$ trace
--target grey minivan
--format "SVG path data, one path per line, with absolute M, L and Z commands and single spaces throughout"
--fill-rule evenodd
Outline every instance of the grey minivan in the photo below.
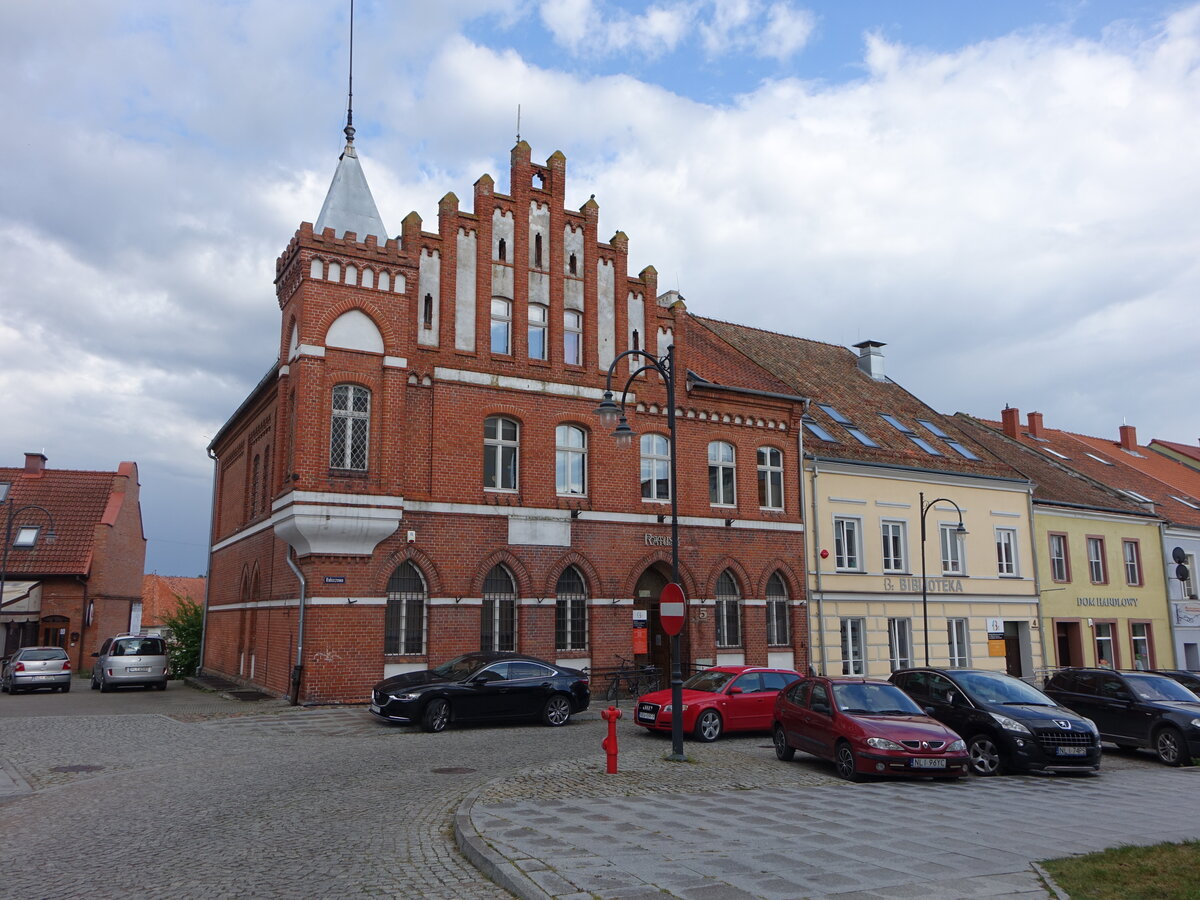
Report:
M 150 635 L 120 634 L 105 640 L 98 653 L 91 654 L 96 659 L 91 678 L 91 689 L 109 693 L 114 687 L 138 685 L 165 691 L 169 675 L 165 643 L 162 637 Z

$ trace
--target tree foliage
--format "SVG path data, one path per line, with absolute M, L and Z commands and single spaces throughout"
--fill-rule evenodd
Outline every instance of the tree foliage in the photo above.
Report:
M 172 614 L 163 617 L 163 622 L 170 630 L 171 635 L 167 644 L 170 671 L 175 679 L 195 675 L 199 662 L 200 648 L 204 617 L 202 604 L 182 597 L 176 609 Z

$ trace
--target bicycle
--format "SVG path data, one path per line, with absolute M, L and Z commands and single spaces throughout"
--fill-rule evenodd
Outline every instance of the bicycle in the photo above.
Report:
M 658 689 L 660 685 L 660 672 L 657 666 L 647 665 L 638 667 L 630 660 L 618 655 L 620 666 L 608 673 L 605 694 L 606 702 L 613 703 L 619 706 L 622 693 L 631 699 Z

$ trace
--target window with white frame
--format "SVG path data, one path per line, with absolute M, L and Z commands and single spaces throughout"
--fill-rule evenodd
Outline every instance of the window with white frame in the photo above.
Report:
M 1115 651 L 1113 622 L 1095 622 L 1094 627 L 1094 637 L 1096 661 L 1096 666 L 1108 668 L 1115 668 Z
M 773 509 L 783 509 L 783 475 L 782 454 L 780 450 L 770 447 L 762 447 L 757 450 L 758 462 L 758 480 L 759 502 L 760 508 Z
M 490 490 L 516 491 L 518 484 L 519 446 L 519 426 L 516 421 L 500 416 L 491 416 L 486 419 L 484 425 L 484 488 Z
M 1128 539 L 1123 541 L 1123 556 L 1126 581 L 1128 586 L 1138 586 L 1142 585 L 1139 541 Z
M 859 519 L 844 517 L 836 517 L 834 521 L 835 553 L 835 560 L 836 568 L 840 571 L 857 571 L 861 569 L 860 532 L 861 525 Z
M 940 538 L 943 574 L 948 575 L 956 574 L 961 575 L 965 572 L 963 540 L 957 525 L 942 524 L 940 528 Z
M 568 365 L 582 365 L 583 327 L 583 320 L 582 313 L 567 309 L 564 313 L 564 362 Z
M 530 359 L 539 360 L 546 360 L 548 349 L 547 339 L 548 309 L 544 304 L 530 304 L 528 308 L 528 354 Z
M 587 434 L 584 429 L 573 425 L 564 424 L 556 427 L 556 492 L 560 495 L 586 495 L 587 465 Z
M 735 451 L 733 445 L 722 441 L 713 441 L 708 444 L 708 468 L 710 495 L 710 504 L 718 506 L 732 506 L 736 505 L 735 484 Z
M 1066 582 L 1070 580 L 1068 548 L 1068 540 L 1066 534 L 1050 533 L 1049 538 L 1049 544 L 1050 564 L 1052 580 L 1056 582 Z
M 948 655 L 950 667 L 962 668 L 969 666 L 969 643 L 968 622 L 967 618 L 951 618 L 947 620 L 948 636 Z
M 906 523 L 902 521 L 884 520 L 881 524 L 881 533 L 883 549 L 882 559 L 884 572 L 891 573 L 905 572 L 907 568 L 906 553 Z
M 387 603 L 385 613 L 384 653 L 389 655 L 410 654 L 416 655 L 424 653 L 426 629 L 427 588 L 421 574 L 411 562 L 405 562 L 395 570 L 387 585 Z
M 995 533 L 997 560 L 997 573 L 1002 576 L 1013 576 L 1017 574 L 1017 553 L 1016 544 L 1017 534 L 1015 529 L 1009 528 L 996 528 Z
M 336 469 L 367 470 L 370 412 L 370 391 L 358 385 L 342 384 L 333 388 L 332 403 L 330 453 L 330 466 Z
M 480 650 L 515 651 L 516 609 L 516 592 L 515 583 L 509 571 L 502 565 L 495 565 L 485 578 L 482 601 Z
M 1135 669 L 1145 670 L 1154 668 L 1154 661 L 1152 655 L 1153 650 L 1150 624 L 1142 622 L 1132 622 L 1130 626 L 1132 651 Z
M 774 572 L 769 579 L 766 588 L 767 640 L 768 646 L 786 646 L 790 644 L 789 605 L 789 597 L 785 581 L 779 572 Z
M 912 626 L 910 618 L 889 618 L 888 623 L 889 647 L 889 662 L 891 670 L 894 671 L 912 666 Z
M 1088 562 L 1090 579 L 1092 584 L 1104 584 L 1108 582 L 1105 557 L 1105 543 L 1103 537 L 1087 537 Z
M 736 647 L 741 646 L 740 618 L 741 610 L 741 596 L 737 583 L 730 570 L 724 570 L 718 578 L 716 588 L 716 642 L 718 647 Z
M 491 353 L 506 355 L 511 354 L 511 303 L 507 300 L 499 298 L 493 298 L 491 302 Z
M 556 588 L 555 635 L 556 649 L 561 651 L 587 649 L 587 594 L 584 580 L 578 569 L 570 565 L 559 577 Z
M 840 619 L 840 629 L 842 660 L 842 675 L 864 675 L 866 671 L 865 648 L 865 618 L 851 617 Z
M 668 439 L 662 435 L 650 433 L 640 436 L 640 472 L 641 496 L 643 500 L 666 501 L 670 499 L 671 493 L 669 462 L 669 446 Z

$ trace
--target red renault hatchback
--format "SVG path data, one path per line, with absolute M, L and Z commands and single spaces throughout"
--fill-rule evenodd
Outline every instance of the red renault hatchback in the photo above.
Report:
M 792 685 L 778 695 L 774 713 L 773 740 L 777 756 L 784 761 L 792 760 L 797 749 L 834 762 L 838 776 L 854 782 L 867 775 L 911 776 L 956 779 L 967 772 L 968 757 L 965 743 L 955 732 L 926 715 L 907 694 L 888 682 L 854 678 L 808 677 Z
M 703 742 L 715 741 L 725 731 L 765 731 L 771 728 L 776 696 L 784 687 L 800 678 L 800 674 L 794 670 L 741 666 L 719 666 L 699 672 L 682 684 L 683 730 Z M 666 689 L 641 696 L 636 704 L 634 721 L 647 729 L 670 732 L 674 713 L 671 703 L 671 689 Z

